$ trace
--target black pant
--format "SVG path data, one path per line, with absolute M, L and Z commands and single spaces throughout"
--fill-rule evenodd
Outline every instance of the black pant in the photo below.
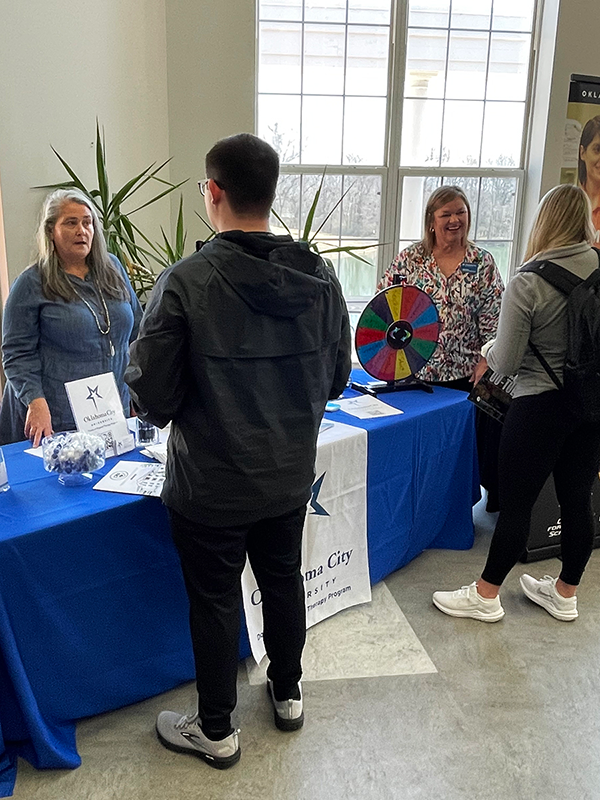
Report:
M 591 491 L 600 463 L 600 425 L 580 422 L 568 411 L 562 391 L 550 391 L 540 394 L 516 398 L 511 403 L 504 423 L 499 452 L 499 490 L 500 512 L 482 579 L 499 586 L 524 551 L 528 540 L 532 508 L 549 475 L 553 472 L 556 491 L 561 511 L 561 546 L 563 563 L 560 578 L 567 584 L 578 585 L 593 549 L 594 525 L 591 504 Z
M 270 660 L 268 676 L 273 682 L 277 696 L 292 697 L 301 677 L 301 658 L 306 636 L 306 619 L 303 578 L 300 571 L 302 534 L 306 510 L 304 506 L 284 515 L 237 527 L 213 528 L 198 524 L 169 509 L 173 539 L 178 550 L 190 604 L 190 623 L 195 663 L 199 714 L 204 732 L 211 738 L 222 738 L 231 732 L 230 715 L 237 702 L 236 686 L 239 650 L 241 594 L 240 577 L 245 565 L 247 552 L 262 598 L 265 649 Z

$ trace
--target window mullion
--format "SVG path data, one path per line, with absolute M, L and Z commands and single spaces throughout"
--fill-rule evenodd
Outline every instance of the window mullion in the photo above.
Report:
M 486 66 L 484 96 L 481 135 L 479 151 L 479 166 L 482 162 L 483 148 L 483 142 L 485 134 L 485 128 L 488 104 L 488 82 L 491 56 L 493 28 L 494 8 L 494 0 L 492 0 L 490 12 L 490 28 L 488 32 L 488 44 Z
M 525 185 L 526 175 L 524 171 L 522 179 L 517 182 L 517 195 L 515 199 L 515 211 L 511 255 L 509 266 L 509 277 L 512 277 L 521 261 L 522 240 L 523 236 L 521 229 L 521 224 L 523 213 L 523 200 L 525 192 Z
M 380 232 L 380 241 L 384 244 L 380 249 L 378 261 L 378 281 L 396 254 L 400 231 L 400 210 L 402 199 L 402 186 L 399 173 L 403 110 L 403 100 L 406 66 L 408 3 L 404 0 L 395 0 L 393 7 L 393 15 L 390 40 L 389 61 L 389 83 L 387 117 L 387 136 L 385 161 L 387 168 L 382 184 L 382 194 Z
M 446 95 L 448 78 L 449 62 L 450 40 L 451 36 L 452 4 L 452 0 L 450 0 L 449 9 L 448 24 L 446 46 L 446 54 L 444 74 L 444 95 L 442 101 L 442 116 L 440 130 L 439 164 L 443 165 L 444 128 L 446 116 L 446 106 L 447 102 Z
M 524 167 L 529 161 L 529 156 L 531 141 L 533 117 L 532 113 L 534 101 L 533 94 L 537 70 L 537 55 L 541 30 L 543 0 L 535 0 L 533 15 L 534 24 L 531 34 L 529 69 L 529 75 L 524 115 L 524 132 L 521 156 L 521 166 Z M 509 271 L 510 277 L 514 274 L 520 261 L 521 254 L 524 248 L 524 240 L 527 233 L 523 230 L 524 214 L 524 199 L 526 190 L 527 174 L 524 169 L 523 179 L 518 184 L 518 192 L 515 208 L 515 228 L 513 234 L 513 241 Z

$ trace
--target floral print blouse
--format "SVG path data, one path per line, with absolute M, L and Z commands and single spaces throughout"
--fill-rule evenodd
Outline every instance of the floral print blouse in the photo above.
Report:
M 464 260 L 455 272 L 446 278 L 439 268 L 433 255 L 426 255 L 423 245 L 419 242 L 400 252 L 384 275 L 378 286 L 378 291 L 393 285 L 395 275 L 401 275 L 404 283 L 415 285 L 427 293 L 436 305 L 442 325 L 438 347 L 427 364 L 418 372 L 418 377 L 424 380 L 446 382 L 470 376 L 480 357 L 481 346 L 495 337 L 504 286 L 492 254 L 468 242 Z

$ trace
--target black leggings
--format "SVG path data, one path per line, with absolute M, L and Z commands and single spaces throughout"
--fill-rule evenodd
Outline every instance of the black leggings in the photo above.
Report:
M 520 397 L 513 400 L 507 413 L 500 442 L 499 461 L 499 490 L 500 512 L 482 578 L 491 584 L 500 585 L 524 551 L 528 540 L 532 508 L 549 475 L 553 472 L 556 491 L 561 511 L 561 533 L 562 567 L 560 578 L 567 584 L 578 585 L 593 549 L 594 525 L 591 504 L 591 490 L 598 471 L 600 459 L 600 425 L 580 422 L 569 412 L 561 391 L 549 391 L 541 394 Z

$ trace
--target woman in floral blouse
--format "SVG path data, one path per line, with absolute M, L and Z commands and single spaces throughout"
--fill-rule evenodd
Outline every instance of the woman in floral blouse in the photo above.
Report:
M 425 213 L 425 234 L 423 240 L 400 252 L 382 278 L 377 290 L 391 286 L 397 274 L 404 283 L 415 285 L 430 295 L 436 306 L 442 323 L 439 344 L 431 359 L 418 375 L 422 379 L 470 392 L 473 380 L 479 379 L 488 366 L 480 354 L 481 347 L 495 337 L 504 285 L 492 255 L 467 240 L 471 221 L 471 212 L 468 200 L 461 188 L 454 186 L 441 186 L 429 197 Z
M 463 190 L 456 186 L 442 186 L 432 193 L 425 208 L 424 239 L 399 253 L 381 280 L 378 290 L 391 286 L 396 275 L 405 283 L 415 285 L 430 295 L 437 308 L 442 324 L 438 347 L 429 361 L 418 374 L 421 379 L 468 392 L 487 369 L 487 361 L 480 355 L 482 346 L 495 337 L 504 285 L 492 255 L 468 241 L 471 218 L 470 204 Z M 481 482 L 488 490 L 488 511 L 497 510 L 497 447 L 501 426 L 479 413 L 477 427 Z

